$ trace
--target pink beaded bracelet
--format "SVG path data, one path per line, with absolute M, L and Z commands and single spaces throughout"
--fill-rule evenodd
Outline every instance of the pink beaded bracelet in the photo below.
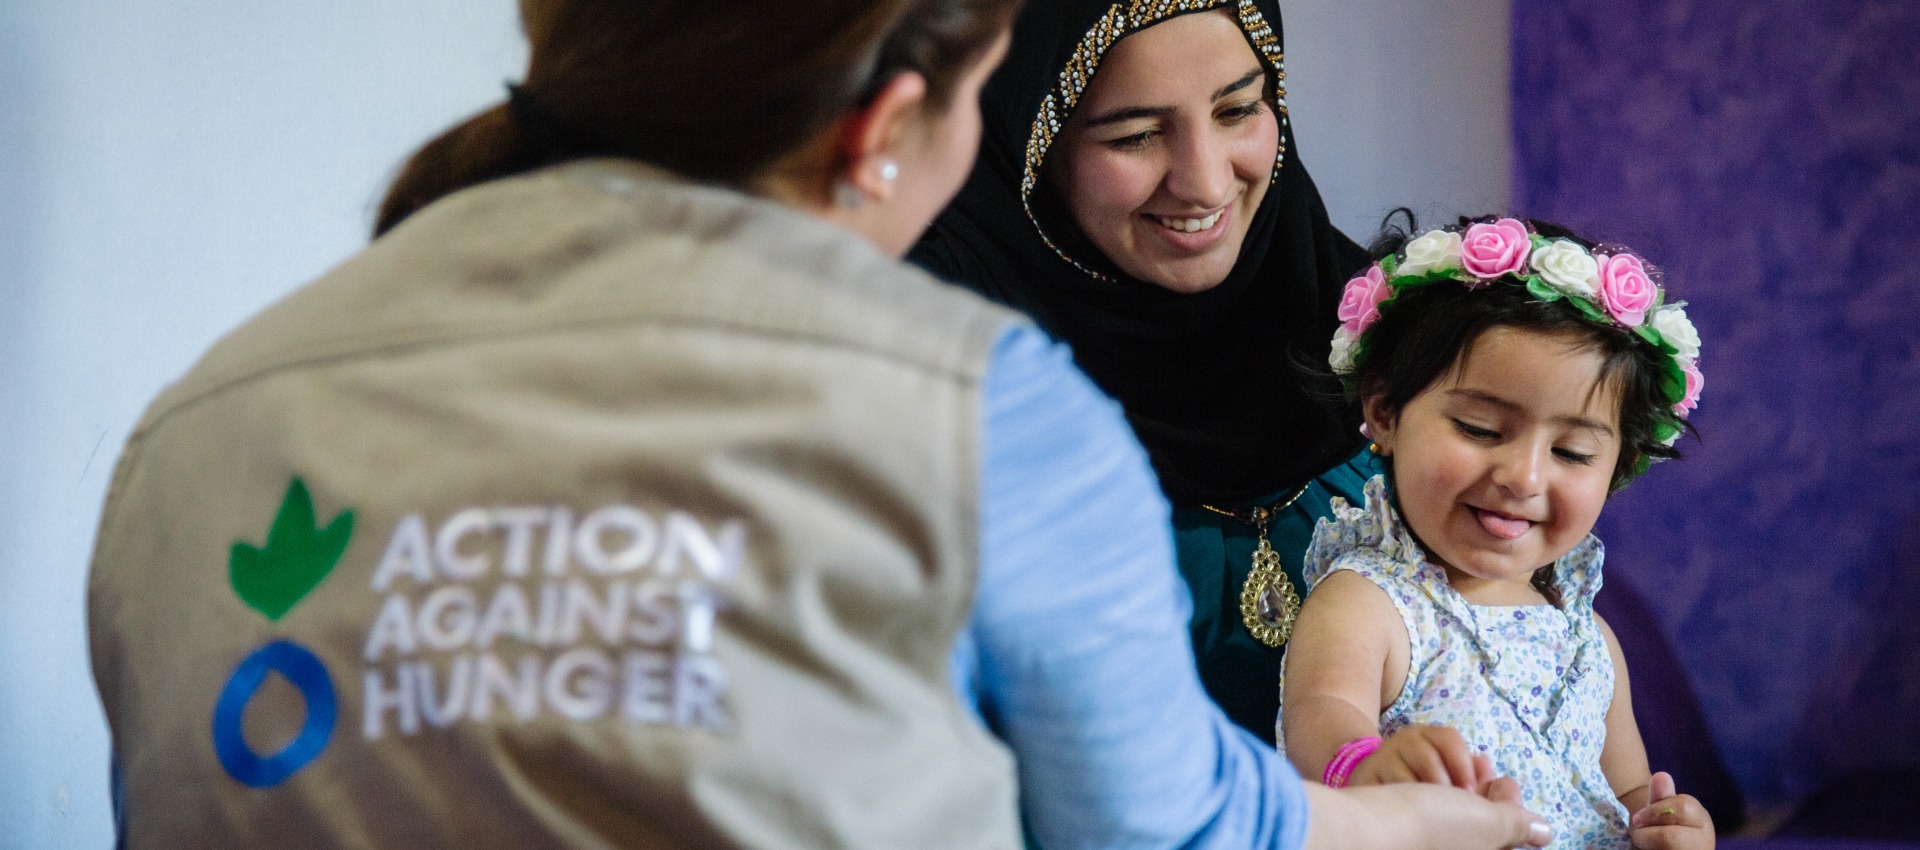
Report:
M 1353 772 L 1362 761 L 1376 751 L 1382 745 L 1382 737 L 1368 737 L 1354 740 L 1342 745 L 1324 770 L 1322 780 L 1324 785 L 1335 788 L 1346 787 Z

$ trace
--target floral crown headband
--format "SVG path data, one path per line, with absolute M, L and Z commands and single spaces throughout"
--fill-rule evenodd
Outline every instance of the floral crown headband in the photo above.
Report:
M 1464 229 L 1428 230 L 1347 283 L 1337 314 L 1343 325 L 1335 332 L 1328 363 L 1348 384 L 1368 355 L 1367 331 L 1380 317 L 1380 309 L 1402 292 L 1433 283 L 1454 280 L 1473 290 L 1499 282 L 1522 286 L 1543 304 L 1564 299 L 1592 322 L 1625 328 L 1665 353 L 1662 386 L 1672 403 L 1673 419 L 1660 418 L 1655 437 L 1669 447 L 1679 438 L 1680 424 L 1696 406 L 1704 381 L 1698 366 L 1700 340 L 1681 303 L 1665 304 L 1658 268 L 1619 246 L 1600 246 L 1591 251 L 1573 240 L 1540 236 L 1519 220 L 1507 218 L 1471 224 Z

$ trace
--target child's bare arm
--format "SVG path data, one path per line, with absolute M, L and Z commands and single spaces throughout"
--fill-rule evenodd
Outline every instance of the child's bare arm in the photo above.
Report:
M 1649 776 L 1650 766 L 1632 709 L 1630 681 L 1622 652 L 1612 629 L 1596 615 L 1608 648 L 1615 675 L 1615 688 L 1606 717 L 1606 736 L 1601 755 L 1601 767 L 1611 787 L 1631 815 L 1629 836 L 1633 846 L 1642 850 L 1710 850 L 1716 843 L 1714 827 L 1704 808 L 1693 796 L 1676 793 L 1671 776 L 1663 772 Z
M 1649 790 L 1649 764 L 1633 712 L 1628 672 L 1616 637 L 1608 624 L 1596 614 L 1595 618 L 1604 637 L 1614 671 L 1614 690 L 1605 718 L 1605 737 L 1600 760 L 1602 770 L 1615 794 L 1630 811 L 1637 811 L 1646 804 Z
M 1379 735 L 1378 717 L 1404 686 L 1410 651 L 1406 630 L 1385 591 L 1357 574 L 1340 570 L 1325 578 L 1311 593 L 1302 608 L 1287 647 L 1282 735 L 1289 758 L 1304 777 L 1318 778 L 1345 742 Z
M 1345 743 L 1379 735 L 1378 717 L 1404 689 L 1410 654 L 1410 637 L 1393 604 L 1377 585 L 1351 572 L 1335 572 L 1314 589 L 1301 613 L 1287 651 L 1284 736 L 1289 758 L 1305 777 L 1318 778 Z M 1480 792 L 1494 778 L 1490 761 L 1474 753 L 1457 731 L 1440 726 L 1410 725 L 1397 731 L 1350 772 L 1349 785 L 1421 782 L 1447 785 Z

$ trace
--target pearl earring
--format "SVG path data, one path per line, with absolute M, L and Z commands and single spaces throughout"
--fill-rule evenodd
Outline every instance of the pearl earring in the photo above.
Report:
M 837 206 L 849 208 L 857 208 L 867 200 L 867 195 L 858 188 L 849 180 L 843 178 L 835 182 L 834 201 Z M 897 162 L 891 158 L 882 158 L 877 165 L 879 179 L 887 184 L 892 184 L 900 176 L 900 168 Z

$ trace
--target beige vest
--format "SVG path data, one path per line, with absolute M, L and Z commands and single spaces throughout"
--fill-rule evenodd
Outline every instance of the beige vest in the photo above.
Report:
M 229 336 L 153 404 L 129 442 L 108 497 L 89 585 L 93 663 L 124 777 L 130 847 L 723 847 L 974 848 L 1019 846 L 1012 759 L 952 695 L 948 654 L 971 608 L 977 556 L 980 385 L 992 345 L 1013 315 L 900 265 L 840 229 L 740 194 L 682 183 L 634 165 L 602 160 L 488 184 L 445 199 Z

